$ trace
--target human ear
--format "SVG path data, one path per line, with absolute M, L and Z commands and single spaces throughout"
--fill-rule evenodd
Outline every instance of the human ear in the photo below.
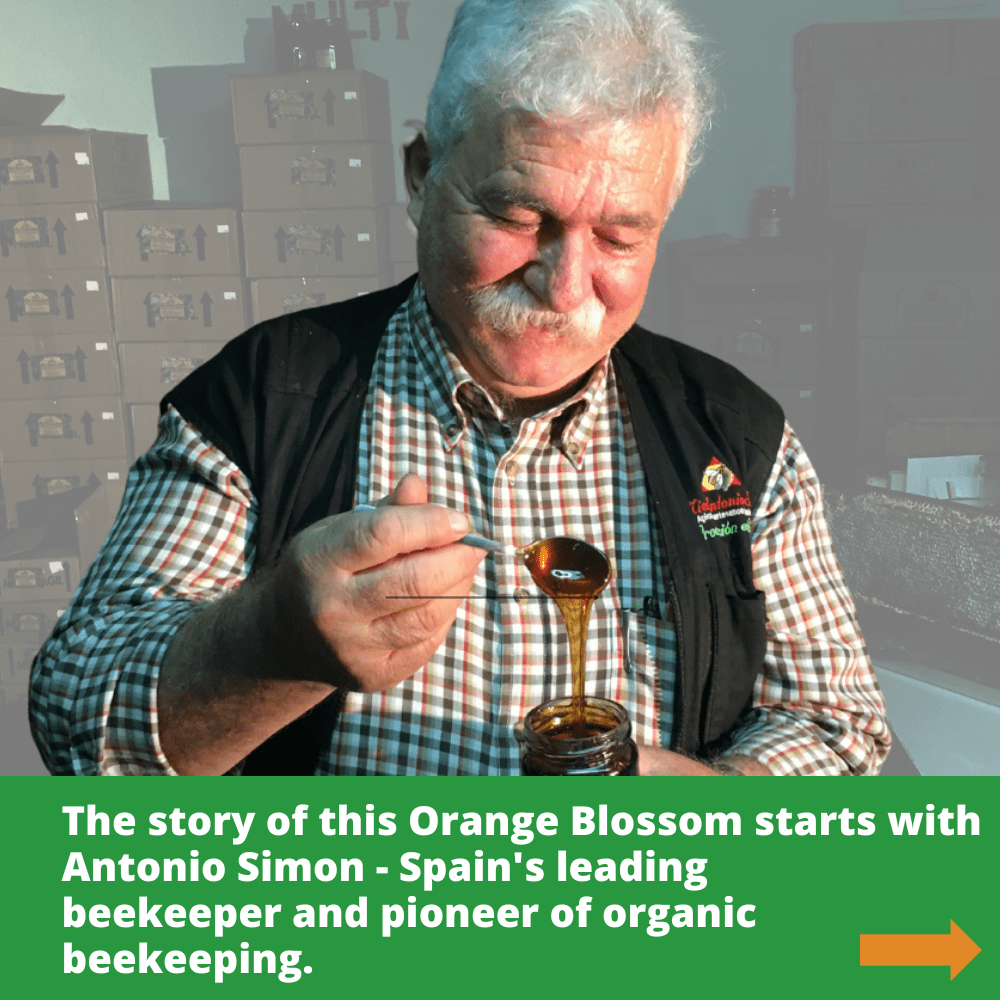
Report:
M 412 222 L 419 228 L 431 160 L 429 149 L 424 134 L 420 133 L 403 147 L 404 176 L 408 198 L 408 214 Z

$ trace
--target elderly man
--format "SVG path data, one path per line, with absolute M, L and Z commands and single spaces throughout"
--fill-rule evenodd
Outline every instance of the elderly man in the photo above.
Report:
M 584 538 L 609 555 L 614 577 L 592 612 L 586 692 L 621 701 L 630 712 L 643 774 L 876 773 L 889 747 L 884 707 L 827 534 L 816 475 L 776 403 L 727 364 L 636 327 L 662 228 L 682 189 L 708 109 L 694 38 L 665 0 L 466 0 L 456 15 L 423 130 L 405 150 L 409 211 L 418 231 L 419 278 L 374 295 L 264 323 L 232 342 L 165 399 L 159 440 L 136 464 L 113 533 L 35 665 L 33 719 L 46 761 L 58 773 L 507 774 L 519 771 L 514 725 L 534 704 L 569 693 L 569 647 L 553 603 L 539 594 L 523 564 L 457 543 L 471 529 L 516 546 L 555 534 Z

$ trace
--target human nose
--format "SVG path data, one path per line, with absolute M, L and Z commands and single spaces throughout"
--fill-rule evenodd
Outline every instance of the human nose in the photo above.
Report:
M 591 294 L 591 281 L 586 242 L 581 234 L 565 231 L 545 241 L 536 257 L 525 271 L 524 280 L 528 288 L 553 312 L 571 312 L 584 303 Z

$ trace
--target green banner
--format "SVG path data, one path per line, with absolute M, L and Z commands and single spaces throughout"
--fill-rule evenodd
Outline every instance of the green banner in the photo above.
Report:
M 274 779 L 87 782 L 69 779 L 5 778 L 3 945 L 7 996 L 273 996 L 284 991 L 301 996 L 507 997 L 513 993 L 628 995 L 689 989 L 739 998 L 868 995 L 982 998 L 996 994 L 999 919 L 996 904 L 1000 778 L 889 778 L 877 782 L 669 780 L 613 781 L 483 779 Z

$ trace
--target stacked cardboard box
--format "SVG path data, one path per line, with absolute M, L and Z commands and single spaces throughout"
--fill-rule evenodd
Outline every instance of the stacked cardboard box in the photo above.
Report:
M 104 222 L 122 385 L 122 404 L 128 409 L 129 443 L 133 459 L 152 444 L 156 436 L 160 399 L 172 386 L 250 325 L 245 299 L 239 236 L 239 213 L 236 207 L 220 205 L 185 206 L 172 203 L 150 202 L 105 211 Z
M 391 280 L 388 208 L 395 200 L 395 168 L 391 144 L 388 81 L 362 70 L 323 70 L 304 73 L 232 76 L 230 82 L 235 133 L 240 149 L 245 259 L 255 322 L 377 289 Z
M 5 300 L 0 311 L 0 481 L 3 504 L 0 533 L 33 518 L 33 508 L 58 495 L 101 482 L 120 501 L 128 465 L 113 324 L 100 213 L 105 207 L 152 196 L 147 136 L 45 126 L 41 123 L 62 98 L 0 92 L 0 119 L 15 123 L 0 128 L 0 290 Z
M 858 322 L 858 394 L 861 444 L 870 463 L 885 466 L 890 438 L 895 460 L 907 457 L 899 446 L 904 439 L 910 457 L 940 453 L 941 442 L 948 439 L 954 454 L 1000 450 L 1000 389 L 1000 228 L 993 219 L 888 219 L 868 227 L 859 297 Z
M 995 59 L 986 58 L 986 38 L 1000 44 L 1000 19 L 936 20 L 885 23 L 812 25 L 796 35 L 794 80 L 797 100 L 796 143 L 796 202 L 804 211 L 863 224 L 886 218 L 1000 215 L 1000 73 Z

